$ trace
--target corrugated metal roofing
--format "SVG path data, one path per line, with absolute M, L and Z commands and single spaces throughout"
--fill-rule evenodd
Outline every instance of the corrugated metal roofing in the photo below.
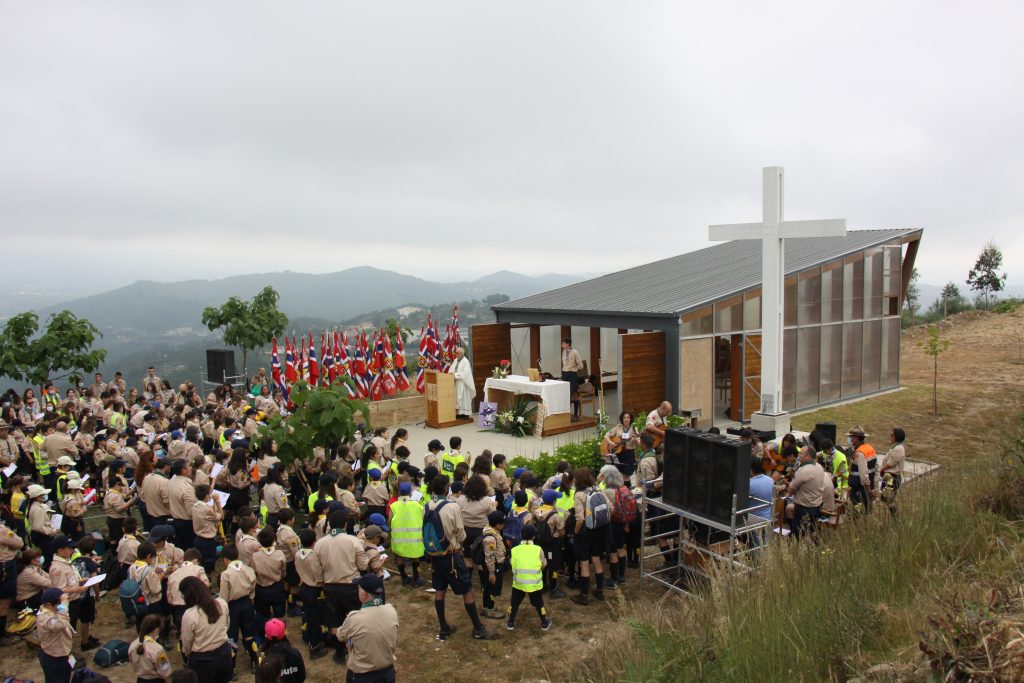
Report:
M 494 306 L 495 311 L 589 312 L 606 314 L 677 315 L 744 290 L 761 286 L 761 244 L 759 240 L 737 240 L 727 242 Z M 849 231 L 845 237 L 829 237 L 790 239 L 785 242 L 785 269 L 788 276 L 865 249 L 896 241 L 920 231 L 916 229 L 902 229 Z

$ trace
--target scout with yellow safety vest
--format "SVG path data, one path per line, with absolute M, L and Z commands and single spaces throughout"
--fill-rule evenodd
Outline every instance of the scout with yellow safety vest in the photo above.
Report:
M 449 439 L 449 450 L 445 451 L 441 454 L 441 472 L 451 477 L 454 475 L 456 466 L 460 463 L 470 464 L 470 453 L 463 455 L 460 451 L 462 440 L 459 436 L 454 436 Z
M 541 630 L 546 631 L 552 627 L 552 620 L 548 617 L 544 604 L 542 591 L 544 570 L 547 562 L 541 547 L 533 543 L 537 532 L 533 525 L 525 525 L 521 532 L 521 543 L 511 549 L 512 589 L 511 603 L 505 628 L 510 631 L 515 630 L 515 619 L 523 599 L 529 596 L 530 603 L 536 610 L 540 619 Z
M 410 482 L 402 482 L 398 487 L 399 498 L 390 504 L 391 548 L 396 557 L 403 586 L 421 587 L 424 582 L 419 576 L 420 560 L 424 554 L 423 531 L 423 503 L 411 499 L 413 488 Z M 412 577 L 407 574 L 407 564 L 412 566 Z M 421 498 L 424 504 L 427 499 Z

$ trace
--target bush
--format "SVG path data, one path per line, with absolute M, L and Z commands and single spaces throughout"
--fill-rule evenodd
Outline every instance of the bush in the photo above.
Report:
M 596 472 L 603 463 L 599 450 L 599 443 L 596 438 L 585 440 L 579 443 L 566 444 L 557 448 L 553 454 L 542 452 L 537 458 L 530 458 L 523 456 L 517 456 L 509 460 L 510 469 L 521 467 L 527 468 L 539 479 L 543 480 L 555 474 L 557 463 L 562 460 L 568 461 L 573 470 L 580 467 L 586 467 Z
M 995 312 L 1001 314 L 1009 313 L 1015 311 L 1020 305 L 1024 304 L 1024 299 L 1013 297 L 1009 298 L 1003 299 L 996 303 L 992 310 Z

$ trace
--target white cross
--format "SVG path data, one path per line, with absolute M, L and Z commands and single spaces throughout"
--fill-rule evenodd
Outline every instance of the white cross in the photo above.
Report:
M 762 293 L 761 414 L 775 416 L 783 414 L 781 395 L 784 312 L 784 238 L 826 237 L 846 236 L 846 219 L 834 219 L 803 221 L 783 221 L 783 181 L 784 171 L 782 167 L 765 167 L 763 171 L 763 217 L 760 223 L 716 225 L 709 226 L 709 240 L 716 241 L 759 238 L 762 242 Z

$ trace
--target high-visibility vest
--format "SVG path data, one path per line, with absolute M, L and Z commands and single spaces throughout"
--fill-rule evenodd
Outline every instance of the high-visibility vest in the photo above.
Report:
M 67 482 L 67 473 L 62 473 L 57 477 L 55 486 L 56 490 L 56 497 L 58 504 L 62 501 L 66 493 L 66 487 L 62 486 Z
M 513 573 L 513 588 L 526 592 L 532 592 L 541 590 L 543 586 L 542 565 L 543 550 L 531 541 L 524 541 L 511 549 L 511 565 Z
M 837 488 L 841 490 L 848 488 L 849 470 L 846 454 L 837 448 L 832 457 L 832 472 L 836 477 Z M 840 471 L 845 468 L 845 472 Z
M 412 559 L 420 559 L 424 554 L 425 550 L 423 540 L 423 507 L 417 502 L 403 496 L 391 504 L 391 549 L 397 556 Z
M 124 432 L 126 427 L 126 417 L 123 413 L 113 412 L 111 415 L 110 420 L 111 426 L 120 432 Z
M 465 457 L 460 454 L 447 451 L 443 451 L 441 458 L 441 472 L 450 476 L 454 473 L 456 466 L 460 463 L 465 461 Z
M 319 492 L 315 491 L 309 495 L 307 501 L 307 506 L 310 513 L 314 512 L 314 506 L 318 498 L 318 493 Z M 324 499 L 328 501 L 333 501 L 333 497 L 328 496 Z
M 575 489 L 570 489 L 568 493 L 558 490 L 562 493 L 562 497 L 555 500 L 555 506 L 563 516 L 567 515 L 570 510 L 574 507 L 574 503 Z
M 867 471 L 869 478 L 875 474 L 877 466 L 877 453 L 873 447 L 868 444 L 863 444 L 854 452 L 854 456 L 858 451 L 864 454 L 867 466 Z M 858 466 L 855 459 L 851 458 L 850 475 L 859 479 L 860 474 Z
M 220 450 L 225 450 L 227 442 L 224 431 L 222 431 L 218 438 L 218 442 Z
M 45 456 L 42 451 L 42 444 L 45 438 L 37 433 L 32 438 L 32 453 L 36 469 L 39 476 L 48 476 L 51 472 L 50 467 Z

